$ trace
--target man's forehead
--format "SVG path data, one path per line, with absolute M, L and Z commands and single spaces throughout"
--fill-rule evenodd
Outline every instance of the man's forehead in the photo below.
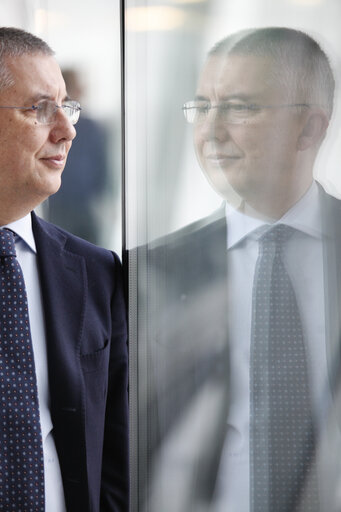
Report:
M 65 93 L 65 85 L 59 65 L 53 56 L 41 54 L 31 54 L 14 57 L 7 57 L 6 64 L 11 75 L 14 81 L 13 92 L 29 94 L 33 98 L 43 96 L 47 98 L 55 96 L 57 92 L 62 94 Z
M 209 56 L 202 70 L 199 80 L 197 90 L 197 96 L 202 96 L 215 93 L 221 96 L 256 96 L 267 92 L 275 87 L 274 77 L 276 66 L 272 59 L 266 57 L 250 55 L 232 54 L 228 55 L 215 55 Z

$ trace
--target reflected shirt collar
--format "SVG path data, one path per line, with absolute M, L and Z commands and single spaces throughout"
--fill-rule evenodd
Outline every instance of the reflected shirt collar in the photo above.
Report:
M 256 238 L 258 238 L 264 230 L 265 226 L 280 224 L 285 224 L 316 238 L 321 238 L 321 222 L 319 198 L 319 192 L 315 180 L 310 187 L 297 203 L 278 220 L 275 223 L 273 219 L 267 218 L 257 218 L 252 215 L 253 209 L 247 205 L 248 214 L 239 211 L 226 204 L 227 236 L 227 248 L 230 249 L 244 239 L 249 235 L 254 232 Z
M 32 225 L 32 221 L 31 214 L 29 214 L 24 217 L 18 220 L 1 227 L 7 227 L 16 233 L 27 245 L 35 254 L 36 252 L 36 246 L 33 234 Z

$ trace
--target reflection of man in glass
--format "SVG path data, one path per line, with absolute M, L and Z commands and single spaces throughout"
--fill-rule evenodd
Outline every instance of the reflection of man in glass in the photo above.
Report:
M 171 510 L 247 512 L 341 511 L 339 490 L 341 479 L 338 388 L 340 315 L 338 262 L 341 255 L 339 228 L 339 202 L 327 194 L 313 179 L 314 162 L 327 130 L 333 107 L 334 80 L 328 59 L 317 43 L 303 32 L 282 28 L 268 28 L 244 31 L 223 40 L 211 50 L 200 77 L 195 99 L 184 105 L 185 118 L 194 125 L 194 142 L 199 161 L 210 183 L 226 200 L 226 206 L 218 216 L 185 229 L 169 238 L 151 254 L 160 290 L 160 276 L 166 276 L 165 305 L 160 327 L 155 336 L 159 347 L 159 427 L 164 441 L 155 467 L 165 469 L 165 490 L 173 481 L 182 482 L 188 495 Z M 160 490 L 155 503 L 164 503 Z M 228 341 L 229 363 L 226 357 L 226 337 Z
M 216 45 L 210 53 L 200 77 L 195 101 L 186 104 L 185 111 L 188 120 L 194 123 L 195 142 L 198 159 L 213 187 L 224 195 L 226 179 L 250 206 L 273 218 L 279 218 L 306 192 L 312 182 L 312 167 L 320 143 L 324 136 L 332 109 L 334 80 L 327 58 L 314 41 L 295 31 L 274 29 L 254 31 L 227 39 Z
M 331 400 L 326 352 L 327 279 L 323 272 L 325 221 L 322 212 L 329 200 L 313 179 L 313 165 L 328 125 L 333 105 L 334 81 L 328 60 L 316 42 L 301 32 L 276 28 L 246 31 L 225 39 L 212 49 L 200 77 L 195 100 L 184 105 L 186 119 L 194 124 L 194 140 L 198 158 L 210 184 L 229 201 L 231 186 L 241 199 L 238 209 L 227 207 L 229 338 L 231 361 L 231 392 L 226 436 L 220 461 L 214 501 L 217 510 L 280 512 L 298 510 L 327 510 L 322 503 L 329 491 L 322 463 L 316 463 L 317 440 L 326 425 L 322 419 Z M 332 498 L 328 511 L 336 506 Z

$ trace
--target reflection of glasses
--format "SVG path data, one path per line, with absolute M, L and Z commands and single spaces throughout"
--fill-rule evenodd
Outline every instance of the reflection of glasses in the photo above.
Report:
M 37 105 L 33 105 L 30 107 L 6 106 L 0 106 L 1 109 L 17 109 L 29 111 L 31 110 L 36 112 L 36 118 L 39 123 L 46 125 L 51 124 L 55 121 L 58 109 L 62 109 L 68 120 L 74 125 L 78 122 L 81 108 L 79 102 L 71 100 L 66 101 L 60 106 L 56 104 L 53 100 L 41 100 Z
M 213 106 L 207 101 L 197 100 L 186 102 L 182 108 L 187 122 L 192 123 L 202 123 L 207 119 L 209 114 L 212 109 L 217 109 L 223 122 L 230 124 L 248 124 L 262 109 L 271 109 L 293 107 L 310 107 L 310 104 L 291 104 L 269 105 L 262 105 L 239 103 L 228 102 Z

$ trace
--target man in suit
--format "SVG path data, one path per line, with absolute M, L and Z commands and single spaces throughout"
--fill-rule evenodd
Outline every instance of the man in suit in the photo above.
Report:
M 284 28 L 265 28 L 242 31 L 218 43 L 209 54 L 200 76 L 195 99 L 183 105 L 186 119 L 194 125 L 194 143 L 198 159 L 209 182 L 225 200 L 223 208 L 214 215 L 152 245 L 147 252 L 149 293 L 148 310 L 153 312 L 149 322 L 151 368 L 156 384 L 149 387 L 156 394 L 147 411 L 159 430 L 151 432 L 151 445 L 155 447 L 151 468 L 151 489 L 146 499 L 152 510 L 179 512 L 187 510 L 243 512 L 256 511 L 278 512 L 340 510 L 339 362 L 340 308 L 340 203 L 325 192 L 313 179 L 313 167 L 333 111 L 334 79 L 328 59 L 316 41 L 302 32 Z M 271 289 L 276 274 L 277 295 L 284 302 L 278 305 Z M 278 237 L 283 231 L 290 234 L 279 250 Z M 169 497 L 180 485 L 176 501 L 169 506 Z M 285 402 L 302 406 L 287 410 Z M 274 324 L 269 311 L 276 313 Z M 285 294 L 290 289 L 289 306 Z M 256 445 L 265 453 L 263 460 Z
M 42 40 L 24 31 L 13 28 L 0 28 L 1 57 L 0 78 L 0 138 L 1 142 L 0 171 L 0 222 L 2 239 L 16 238 L 15 248 L 18 260 L 26 286 L 30 329 L 27 341 L 34 356 L 33 372 L 30 377 L 33 390 L 25 409 L 28 415 L 23 421 L 19 435 L 12 436 L 17 427 L 18 404 L 6 398 L 22 386 L 21 362 L 7 375 L 2 365 L 6 357 L 7 336 L 14 322 L 16 332 L 21 330 L 22 320 L 17 324 L 7 306 L 3 307 L 0 328 L 1 343 L 0 380 L 10 384 L 1 386 L 2 401 L 0 443 L 0 491 L 1 509 L 6 511 L 89 512 L 122 512 L 128 510 L 127 381 L 126 317 L 123 294 L 120 262 L 115 254 L 90 244 L 37 217 L 33 209 L 59 188 L 68 153 L 76 133 L 74 126 L 78 119 L 80 107 L 77 102 L 69 100 L 60 69 L 49 46 Z M 39 412 L 34 463 L 39 470 L 31 477 L 32 457 L 28 457 L 32 437 L 31 416 L 36 395 L 38 396 Z M 1 257 L 2 269 L 6 269 L 6 257 Z M 34 484 L 40 491 L 31 492 Z

